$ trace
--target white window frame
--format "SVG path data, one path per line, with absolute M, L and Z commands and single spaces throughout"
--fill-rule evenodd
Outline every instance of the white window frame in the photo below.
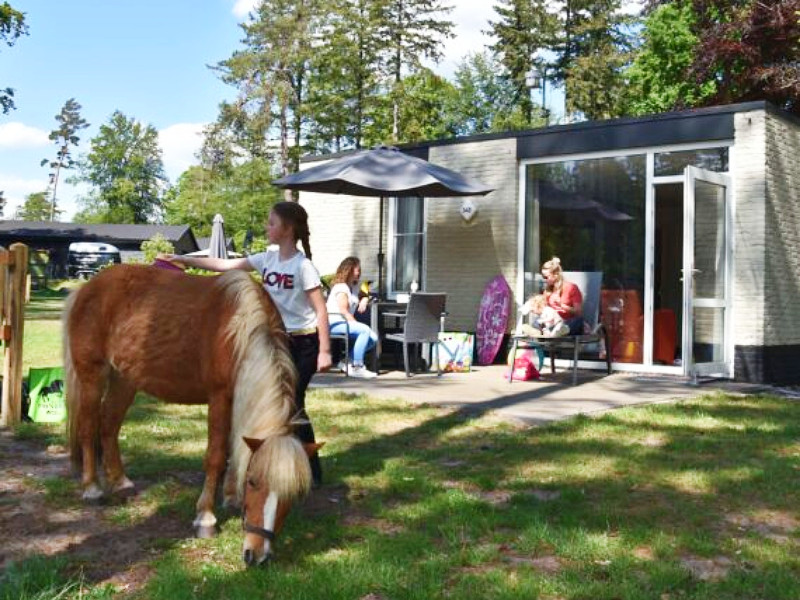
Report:
M 397 197 L 390 197 L 388 204 L 388 213 L 386 233 L 387 237 L 387 243 L 386 294 L 389 299 L 396 300 L 398 294 L 408 293 L 410 290 L 400 290 L 394 289 L 396 249 L 397 225 Z M 421 290 L 427 290 L 427 235 L 428 213 L 428 203 L 426 198 L 422 198 L 423 205 L 422 218 L 422 230 L 420 234 L 422 238 L 422 246 L 421 269 L 419 285 Z

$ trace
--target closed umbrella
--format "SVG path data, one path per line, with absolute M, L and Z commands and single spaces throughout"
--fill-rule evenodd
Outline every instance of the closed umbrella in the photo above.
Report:
M 219 214 L 215 214 L 213 221 L 211 235 L 208 250 L 208 256 L 214 258 L 221 258 L 226 259 L 228 258 L 224 228 L 224 218 Z
M 493 189 L 476 180 L 468 178 L 456 172 L 421 159 L 405 154 L 395 147 L 380 146 L 370 150 L 359 151 L 274 181 L 274 185 L 281 188 L 312 192 L 376 197 L 380 198 L 379 244 L 378 261 L 379 275 L 378 280 L 379 294 L 382 294 L 383 248 L 383 199 L 388 196 L 403 197 L 448 197 L 485 195 Z

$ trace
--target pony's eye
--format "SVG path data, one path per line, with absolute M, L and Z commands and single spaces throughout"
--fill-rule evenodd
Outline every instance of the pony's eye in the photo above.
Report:
M 257 487 L 257 481 L 253 478 L 248 478 L 247 482 L 248 486 L 252 487 L 253 488 Z

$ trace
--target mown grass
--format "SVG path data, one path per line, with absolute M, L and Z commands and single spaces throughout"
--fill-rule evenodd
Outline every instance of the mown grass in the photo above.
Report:
M 797 485 L 800 468 L 800 403 L 772 396 L 707 395 L 679 403 L 616 411 L 597 418 L 582 417 L 543 428 L 521 428 L 491 418 L 373 398 L 316 391 L 307 400 L 320 439 L 327 441 L 322 453 L 327 483 L 292 513 L 278 542 L 276 561 L 265 569 L 244 569 L 240 558 L 241 526 L 236 514 L 223 513 L 220 536 L 212 540 L 164 539 L 142 553 L 141 561 L 154 569 L 145 586 L 132 597 L 149 599 L 240 598 L 422 599 L 435 598 L 737 599 L 748 598 L 792 599 L 800 597 L 800 538 Z M 147 491 L 133 502 L 110 511 L 112 523 L 133 529 L 157 515 L 191 522 L 206 439 L 203 408 L 168 406 L 140 396 L 123 428 L 122 446 L 130 477 Z M 30 598 L 79 597 L 73 586 L 76 568 L 67 555 L 15 565 L 15 577 L 0 582 L 0 599 L 19 597 L 14 581 L 26 580 Z M 105 597 L 110 587 L 84 580 L 81 593 Z M 28 424 L 23 431 L 29 437 L 59 435 L 51 428 Z M 44 572 L 40 597 L 31 582 L 39 571 Z

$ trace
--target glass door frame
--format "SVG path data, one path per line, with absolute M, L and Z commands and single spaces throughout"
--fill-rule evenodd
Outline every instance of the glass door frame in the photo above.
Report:
M 684 144 L 628 148 L 620 150 L 554 155 L 520 160 L 518 164 L 517 202 L 517 261 L 518 275 L 514 293 L 520 302 L 524 300 L 526 279 L 535 280 L 537 273 L 525 273 L 526 207 L 526 169 L 528 165 L 556 162 L 646 154 L 645 231 L 645 254 L 643 316 L 644 317 L 642 363 L 611 363 L 615 370 L 631 372 L 658 373 L 672 375 L 688 375 L 690 371 L 684 353 L 680 366 L 653 364 L 654 275 L 655 271 L 655 185 L 667 183 L 684 183 L 684 204 L 686 195 L 685 174 L 667 175 L 655 175 L 655 155 L 659 153 L 688 150 L 700 150 L 708 148 L 729 147 L 728 171 L 723 173 L 711 172 L 714 176 L 723 175 L 728 181 L 726 206 L 728 219 L 726 248 L 728 273 L 726 278 L 728 305 L 725 326 L 725 343 L 726 372 L 733 374 L 732 362 L 733 350 L 731 332 L 732 315 L 731 279 L 733 271 L 732 264 L 733 253 L 732 222 L 734 207 L 731 178 L 737 159 L 733 140 L 715 140 L 704 142 L 695 142 Z M 605 368 L 605 361 L 579 361 L 579 368 Z M 557 359 L 556 364 L 571 364 L 568 359 Z M 682 330 L 687 326 L 684 318 Z M 535 243 L 539 243 L 537 231 Z
M 709 171 L 692 166 L 687 166 L 684 171 L 684 229 L 683 274 L 684 293 L 683 306 L 682 357 L 683 375 L 695 378 L 700 375 L 717 375 L 729 378 L 733 375 L 731 338 L 732 332 L 731 306 L 732 302 L 732 262 L 733 258 L 732 241 L 733 226 L 732 219 L 732 179 L 729 174 Z M 694 299 L 696 209 L 695 202 L 695 184 L 698 180 L 724 188 L 724 210 L 723 217 L 724 245 L 723 249 L 725 261 L 723 295 L 723 299 Z M 699 367 L 693 360 L 694 307 L 701 308 L 723 308 L 722 347 L 722 361 L 703 363 Z

